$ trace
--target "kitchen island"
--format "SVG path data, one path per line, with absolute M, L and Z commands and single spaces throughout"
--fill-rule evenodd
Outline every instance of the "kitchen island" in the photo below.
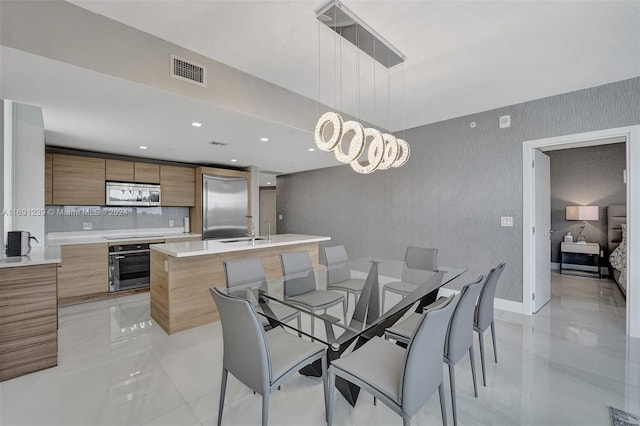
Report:
M 155 244 L 151 246 L 151 287 L 150 306 L 152 318 L 169 334 L 186 330 L 216 321 L 220 318 L 209 292 L 210 287 L 225 287 L 224 261 L 258 257 L 262 259 L 267 279 L 281 277 L 280 254 L 285 252 L 308 251 L 314 266 L 318 267 L 318 244 L 322 241 L 329 241 L 330 237 L 294 234 L 272 235 L 271 239 L 261 239 L 241 241 L 210 240 L 163 244 Z

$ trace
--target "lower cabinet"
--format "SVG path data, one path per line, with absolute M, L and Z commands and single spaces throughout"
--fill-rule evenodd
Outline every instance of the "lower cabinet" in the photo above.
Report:
M 0 381 L 6 380 L 57 365 L 57 327 L 56 264 L 22 266 L 0 268 Z
M 95 244 L 61 245 L 61 266 L 58 272 L 58 303 L 63 304 L 75 303 L 85 300 L 90 300 L 108 293 L 108 243 L 97 243 Z

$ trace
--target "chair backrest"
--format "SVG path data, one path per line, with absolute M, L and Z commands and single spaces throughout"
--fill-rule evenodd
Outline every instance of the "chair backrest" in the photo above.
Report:
M 313 270 L 313 266 L 308 251 L 302 251 L 300 252 L 295 252 L 281 253 L 280 257 L 281 259 L 282 272 L 284 280 L 284 297 L 287 298 L 307 293 L 316 289 L 315 275 Z
M 484 331 L 491 323 L 494 317 L 494 302 L 497 283 L 505 267 L 505 263 L 501 263 L 495 268 L 491 269 L 486 278 L 478 299 L 475 310 L 474 319 L 475 326 Z
M 265 291 L 267 291 L 265 272 L 261 258 L 248 258 L 239 260 L 227 261 L 224 262 L 224 266 L 227 288 L 231 288 L 244 285 L 260 283 L 260 288 Z
M 222 293 L 219 289 L 209 288 L 218 310 L 223 333 L 223 366 L 243 383 L 258 393 L 263 394 L 269 390 L 271 379 L 271 362 L 269 350 L 263 326 L 260 321 L 251 303 L 244 299 L 232 297 Z
M 325 263 L 327 267 L 327 286 L 330 286 L 351 279 L 351 269 L 348 262 L 348 256 L 344 246 L 335 246 L 331 247 L 324 247 L 323 251 Z
M 407 281 L 412 282 L 411 275 L 412 277 L 411 270 L 432 271 L 437 271 L 437 256 L 438 248 L 424 248 L 408 246 L 405 255 L 402 276 L 402 281 Z
M 424 405 L 443 380 L 443 371 L 442 362 L 444 341 L 448 326 L 455 304 L 455 300 L 459 295 L 449 297 L 447 301 L 432 309 L 427 310 L 423 315 L 408 344 L 403 363 L 402 378 L 400 385 L 400 400 L 403 413 L 411 417 Z
M 475 281 L 464 286 L 461 291 L 459 300 L 455 308 L 450 322 L 448 328 L 445 346 L 444 354 L 451 362 L 455 363 L 467 353 L 473 341 L 473 327 L 474 313 L 477 300 L 483 284 L 483 276 L 481 275 Z

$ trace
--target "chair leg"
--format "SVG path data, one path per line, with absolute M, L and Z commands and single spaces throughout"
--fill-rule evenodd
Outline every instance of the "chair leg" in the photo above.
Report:
M 322 371 L 323 386 L 324 390 L 325 408 L 325 420 L 328 421 L 329 415 L 329 402 L 328 395 L 329 397 L 328 388 L 328 373 L 327 375 L 328 366 L 327 355 L 325 351 L 321 359 Z
M 262 398 L 262 426 L 267 426 L 268 424 L 269 399 L 270 393 L 271 392 L 267 391 L 263 393 Z
M 480 330 L 475 330 L 478 332 L 478 336 L 480 349 L 481 365 L 483 381 L 483 386 L 487 387 L 486 386 L 486 381 L 485 364 L 484 347 L 483 338 L 483 334 Z
M 441 413 L 443 426 L 447 426 L 446 406 L 445 399 L 445 394 L 444 385 L 442 381 L 439 386 L 439 396 L 441 409 Z
M 477 399 L 478 395 L 476 376 L 475 365 L 474 354 L 473 345 L 471 345 L 469 349 L 469 353 L 471 366 L 471 370 L 473 382 L 474 390 L 474 394 Z
M 301 315 L 298 315 L 297 318 L 297 325 L 298 331 L 302 329 Z M 302 336 L 303 335 L 299 332 L 298 333 L 298 337 L 301 338 Z
M 344 323 L 346 326 L 347 322 L 347 315 L 348 297 L 348 292 L 345 297 L 345 299 L 343 299 L 343 313 Z
M 313 342 L 315 340 L 313 336 L 315 336 L 314 331 L 314 316 L 310 316 L 311 324 L 311 341 Z M 313 311 L 312 312 L 313 314 Z
M 373 398 L 373 402 L 374 406 L 377 406 L 377 398 L 375 395 Z
M 491 332 L 492 336 L 494 353 L 495 363 L 499 362 L 498 361 L 497 356 L 496 339 L 495 328 L 495 324 L 493 320 L 491 323 Z
M 228 372 L 223 366 L 222 374 L 221 385 L 219 405 L 218 419 L 217 426 L 221 426 L 223 412 L 226 389 Z
M 335 375 L 330 369 L 328 372 L 328 398 L 327 421 L 327 425 L 330 426 L 332 425 L 332 420 L 334 405 L 334 399 L 335 379 Z
M 344 309 L 345 315 L 348 310 L 349 294 L 349 292 L 346 292 L 345 296 L 346 306 L 345 305 Z M 354 297 L 355 299 L 355 296 Z
M 382 305 L 380 313 L 382 313 L 381 314 L 385 312 L 385 298 L 386 290 L 383 286 L 382 293 L 381 301 Z
M 454 364 L 450 362 L 447 362 L 449 371 L 450 385 L 451 398 L 452 404 L 452 409 L 454 426 L 457 426 L 457 413 L 456 402 L 455 379 L 455 373 Z

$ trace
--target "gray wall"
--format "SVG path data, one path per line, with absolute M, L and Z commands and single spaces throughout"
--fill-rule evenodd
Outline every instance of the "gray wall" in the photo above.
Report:
M 332 236 L 331 244 L 344 244 L 351 257 L 376 256 L 402 258 L 407 245 L 439 247 L 439 264 L 468 267 L 469 272 L 451 286 L 457 288 L 501 261 L 507 261 L 507 266 L 497 290 L 497 297 L 522 302 L 522 141 L 631 125 L 640 124 L 640 77 L 619 82 L 524 103 L 406 130 L 405 138 L 411 145 L 411 159 L 402 169 L 379 171 L 367 176 L 357 175 L 347 165 L 279 177 L 277 207 L 284 220 L 278 222 L 278 233 L 293 232 Z M 498 129 L 498 116 L 511 115 L 512 128 Z M 500 216 L 514 216 L 514 228 L 500 227 Z M 469 126 L 471 121 L 478 123 L 474 129 Z
M 550 158 L 551 190 L 551 216 L 553 233 L 552 238 L 552 262 L 559 262 L 559 249 L 563 236 L 569 232 L 575 237 L 578 233 L 578 222 L 566 220 L 565 208 L 569 205 L 599 205 L 599 220 L 586 222 L 584 231 L 587 242 L 599 242 L 606 253 L 607 241 L 607 218 L 606 207 L 610 204 L 626 204 L 626 187 L 623 181 L 623 171 L 626 167 L 626 147 L 624 143 L 613 144 L 545 152 Z

